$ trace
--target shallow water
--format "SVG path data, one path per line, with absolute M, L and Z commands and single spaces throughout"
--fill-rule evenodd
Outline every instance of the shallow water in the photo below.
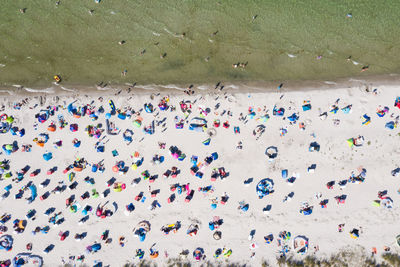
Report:
M 370 66 L 362 75 L 400 73 L 399 48 L 400 34 L 400 1 L 393 0 L 383 1 L 313 1 L 265 0 L 245 1 L 241 0 L 223 1 L 150 1 L 104 0 L 98 5 L 93 1 L 61 1 L 57 7 L 54 0 L 4 0 L 0 12 L 0 86 L 19 84 L 30 87 L 51 86 L 53 75 L 60 74 L 66 85 L 91 85 L 102 80 L 115 85 L 136 82 L 140 84 L 175 84 L 247 81 L 296 80 L 318 80 L 359 75 L 363 66 Z M 232 68 L 232 64 L 249 62 L 245 68 Z M 27 8 L 24 14 L 19 12 L 19 8 Z M 121 75 L 122 70 L 127 70 L 126 76 Z M 121 45 L 117 43 L 123 40 L 127 43 Z M 353 18 L 345 17 L 350 12 Z M 88 10 L 95 10 L 91 16 Z M 165 58 L 159 57 L 166 52 Z

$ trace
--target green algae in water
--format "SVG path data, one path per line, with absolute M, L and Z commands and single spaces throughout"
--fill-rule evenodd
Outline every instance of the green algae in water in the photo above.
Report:
M 28 86 L 45 86 L 51 83 L 54 74 L 61 74 L 65 83 L 83 85 L 103 81 L 122 84 L 135 81 L 142 84 L 199 83 L 222 81 L 256 81 L 324 79 L 359 75 L 363 66 L 370 66 L 363 75 L 399 72 L 400 36 L 400 1 L 393 0 L 383 1 L 309 1 L 269 0 L 191 1 L 187 0 L 177 1 L 166 0 L 158 1 L 104 0 L 97 4 L 93 1 L 61 1 L 57 6 L 55 0 L 4 0 L 0 12 L 0 65 L 0 81 L 2 85 L 20 84 Z M 245 68 L 232 68 L 232 64 L 248 62 Z M 26 8 L 26 13 L 20 13 L 19 8 Z M 120 74 L 126 68 L 127 76 Z M 117 44 L 124 39 L 124 45 Z

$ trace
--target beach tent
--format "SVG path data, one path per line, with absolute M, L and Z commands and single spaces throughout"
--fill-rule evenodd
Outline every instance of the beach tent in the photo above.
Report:
M 349 114 L 351 111 L 352 105 L 349 105 L 343 108 L 342 109 L 343 113 L 345 114 Z
M 210 144 L 211 138 L 209 138 L 204 141 L 202 143 L 207 146 Z
M 88 252 L 94 253 L 100 250 L 101 249 L 101 245 L 100 243 L 96 243 L 92 245 L 91 245 L 86 248 Z
M 258 118 L 257 121 L 264 123 L 268 121 L 269 119 L 270 118 L 268 114 L 267 114 L 265 115 L 264 115 Z
M 47 129 L 47 130 L 51 132 L 55 132 L 56 130 L 56 125 L 52 123 L 52 124 L 49 125 Z
M 285 110 L 285 109 L 281 107 L 281 108 L 278 109 L 276 106 L 274 106 L 273 111 L 273 115 L 276 116 L 284 116 Z
M 311 110 L 311 104 L 307 103 L 308 104 L 304 104 L 302 107 L 303 111 L 306 111 Z
M 386 114 L 387 113 L 389 112 L 389 108 L 387 107 L 385 107 L 381 109 L 378 109 L 376 113 L 378 116 L 379 117 L 384 117 Z
M 311 152 L 315 151 L 319 151 L 320 149 L 320 145 L 316 142 L 312 142 L 311 144 L 310 142 L 309 151 Z
M 46 153 L 43 154 L 43 159 L 46 161 L 48 161 L 52 159 L 52 153 L 50 152 Z
M 36 199 L 37 195 L 37 190 L 36 186 L 32 184 L 32 185 L 29 186 L 29 188 L 31 191 L 31 196 L 27 199 L 28 201 L 28 203 L 30 203 L 34 201 Z
M 283 169 L 281 173 L 282 174 L 282 178 L 285 179 L 288 177 L 288 170 L 287 169 Z
M 122 112 L 119 112 L 117 117 L 122 120 L 125 120 L 126 118 L 126 113 Z
M 390 121 L 385 124 L 385 128 L 387 128 L 391 130 L 394 130 L 392 129 L 397 128 L 397 123 L 394 122 L 394 121 Z
M 42 267 L 43 265 L 43 260 L 40 256 L 29 253 L 19 253 L 14 257 L 12 261 L 14 267 L 20 267 L 24 265 L 29 266 L 33 266 Z
M 0 133 L 2 133 L 3 134 L 8 132 L 8 130 L 9 132 L 11 128 L 11 124 L 4 122 L 0 122 Z
M 339 109 L 335 104 L 333 107 L 332 105 L 332 110 L 331 108 L 330 112 L 336 114 Z
M 273 239 L 274 239 L 273 234 L 269 234 L 269 235 L 264 237 L 264 239 L 268 245 L 269 244 L 272 243 Z
M 359 230 L 354 228 L 350 233 L 350 236 L 354 239 L 360 238 L 359 237 Z
M 291 116 L 287 117 L 290 122 L 296 123 L 299 118 L 299 116 L 295 113 L 294 112 Z
M 137 127 L 137 128 L 141 128 L 140 127 L 142 124 L 143 118 L 141 117 L 135 117 L 137 118 L 133 121 L 133 125 Z
M 371 122 L 371 118 L 366 114 L 364 114 L 363 117 L 362 125 L 367 125 Z

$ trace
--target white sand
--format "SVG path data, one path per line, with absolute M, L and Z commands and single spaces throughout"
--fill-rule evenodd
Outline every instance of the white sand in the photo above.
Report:
M 6 184 L 13 184 L 10 196 L 0 202 L 0 211 L 12 213 L 12 218 L 6 225 L 14 239 L 13 249 L 9 252 L 1 251 L 0 259 L 8 259 L 25 250 L 27 242 L 33 242 L 33 253 L 42 256 L 47 267 L 62 264 L 61 257 L 67 262 L 69 256 L 86 255 L 85 263 L 93 265 L 95 260 L 101 260 L 104 265 L 119 266 L 128 262 L 134 262 L 135 250 L 141 248 L 146 252 L 145 259 L 149 259 L 149 248 L 155 243 L 161 255 L 154 261 L 160 264 L 165 261 L 164 251 L 174 258 L 184 249 L 190 250 L 189 259 L 193 261 L 192 251 L 199 246 L 205 250 L 206 260 L 223 262 L 225 258 L 213 259 L 216 248 L 231 248 L 233 252 L 229 260 L 258 266 L 263 258 L 273 264 L 279 255 L 277 243 L 279 231 L 291 231 L 292 237 L 303 235 L 309 238 L 310 246 L 307 256 L 314 253 L 314 246 L 320 246 L 316 256 L 327 256 L 347 246 L 362 245 L 368 253 L 373 246 L 382 254 L 384 245 L 396 249 L 395 238 L 400 232 L 399 193 L 398 178 L 391 176 L 391 170 L 398 168 L 399 142 L 398 130 L 385 129 L 385 123 L 400 115 L 400 110 L 393 106 L 396 97 L 400 95 L 400 87 L 379 86 L 377 96 L 360 88 L 355 88 L 319 91 L 236 94 L 217 95 L 171 96 L 170 104 L 177 106 L 175 112 L 157 110 L 152 114 L 142 112 L 143 124 L 139 130 L 132 125 L 133 118 L 121 120 L 114 116 L 110 119 L 122 130 L 118 136 L 101 135 L 109 139 L 104 153 L 97 153 L 94 146 L 98 139 L 88 137 L 84 130 L 87 125 L 101 123 L 105 126 L 104 112 L 95 123 L 86 116 L 76 120 L 64 109 L 34 130 L 33 126 L 37 121 L 33 115 L 52 102 L 48 100 L 43 107 L 30 108 L 39 101 L 34 98 L 20 110 L 10 109 L 8 99 L 2 102 L 8 106 L 4 112 L 16 118 L 14 125 L 27 130 L 22 138 L 9 133 L 0 135 L 1 145 L 18 141 L 20 149 L 9 156 L 2 154 L 0 158 L 10 159 L 14 179 L 18 170 L 28 164 L 32 167 L 20 184 L 7 179 L 0 181 L 1 195 Z M 38 198 L 29 206 L 25 199 L 15 200 L 14 196 L 22 186 L 32 180 L 38 188 L 38 196 L 53 188 L 62 180 L 69 186 L 68 175 L 62 173 L 63 169 L 74 161 L 75 157 L 84 157 L 90 164 L 105 159 L 105 173 L 92 173 L 89 166 L 75 177 L 79 184 L 76 190 L 51 195 L 47 200 L 42 201 Z M 198 100 L 193 106 L 191 118 L 199 114 L 198 107 L 210 107 L 212 112 L 205 117 L 210 129 L 214 119 L 219 118 L 222 122 L 209 146 L 202 145 L 208 134 L 188 130 L 188 123 L 181 129 L 175 129 L 174 120 L 175 115 L 183 116 L 178 103 L 182 100 Z M 82 216 L 80 211 L 72 213 L 65 208 L 65 201 L 73 193 L 82 207 L 89 204 L 95 209 L 100 202 L 118 202 L 118 210 L 112 217 L 101 219 L 92 214 L 85 224 L 77 225 Z M 109 112 L 108 100 L 113 99 L 117 108 L 129 106 L 137 111 L 148 101 L 156 107 L 163 94 L 152 99 L 147 95 L 135 96 L 131 99 L 123 92 L 120 96 L 105 97 L 102 104 L 94 97 L 96 107 L 103 106 Z M 112 191 L 107 198 L 79 200 L 81 194 L 94 188 L 101 194 L 106 188 L 105 182 L 114 176 L 119 182 L 127 183 L 127 189 L 119 193 Z M 201 161 L 213 152 L 218 152 L 220 158 L 206 168 L 202 180 L 190 174 L 190 156 L 197 155 Z M 184 203 L 184 195 L 178 195 L 174 203 L 168 204 L 167 199 L 171 193 L 169 186 L 174 183 L 189 184 L 196 191 L 190 203 Z M 131 168 L 125 176 L 111 172 L 116 160 L 124 160 L 128 167 L 133 162 L 130 156 L 137 150 L 144 158 L 144 163 L 136 171 Z M 220 198 L 225 191 L 231 197 L 227 203 L 211 210 L 209 197 L 197 191 L 198 186 L 214 185 L 216 191 L 210 195 Z M 21 234 L 12 233 L 12 220 L 24 219 L 28 209 L 37 209 L 37 220 L 28 222 L 25 232 Z M 63 114 L 68 123 L 79 123 L 79 132 L 72 133 L 68 126 L 53 133 L 46 130 L 52 120 L 57 121 L 57 114 Z M 363 184 L 348 184 L 343 190 L 339 189 L 338 182 L 349 178 L 353 170 L 356 175 L 358 166 L 363 166 L 368 172 Z M 261 199 L 256 196 L 256 184 L 263 178 L 273 178 L 275 192 Z M 42 212 L 53 206 L 65 216 L 65 222 L 54 228 Z M 132 229 L 143 219 L 151 222 L 151 229 L 143 243 L 133 235 Z M 372 202 L 381 190 L 388 190 L 388 194 L 394 202 L 394 208 L 373 207 Z M 156 127 L 154 135 L 143 134 L 142 128 L 154 119 L 160 120 L 166 117 L 167 130 L 162 133 L 162 127 Z M 208 225 L 214 215 L 225 221 L 221 226 L 222 240 L 214 240 Z M 274 105 L 286 108 L 285 117 L 299 111 L 299 121 L 292 126 L 287 119 L 271 115 Z M 147 180 L 134 187 L 129 184 L 146 169 L 153 175 L 158 174 L 160 178 L 151 184 Z M 224 180 L 210 181 L 211 169 L 223 166 L 230 175 Z M 178 232 L 165 235 L 160 231 L 161 226 L 181 221 L 182 227 Z M 187 155 L 185 161 L 178 161 L 170 156 L 168 148 L 174 144 Z M 41 132 L 49 132 L 50 140 L 42 149 L 31 141 Z M 247 114 L 249 106 L 255 107 L 256 116 L 245 124 L 237 119 L 240 113 Z M 290 178 L 294 172 L 300 176 L 290 187 L 281 176 L 281 169 L 288 169 Z M 175 165 L 182 171 L 177 178 L 164 179 L 161 174 Z M 345 139 L 364 135 L 364 146 L 350 148 Z M 264 150 L 271 145 L 278 147 L 278 157 L 269 163 Z M 201 224 L 197 236 L 191 237 L 186 234 L 187 227 L 196 220 Z M 308 216 L 298 213 L 303 200 L 314 206 L 313 213 Z M 258 244 L 255 257 L 251 259 L 249 234 L 252 229 L 256 230 L 253 242 Z M 134 140 L 128 147 L 121 133 L 127 128 L 134 130 Z M 97 241 L 102 243 L 102 249 L 94 254 L 85 254 L 85 248 Z M 265 132 L 257 141 L 252 132 L 258 123 L 266 126 Z M 266 106 L 270 119 L 263 124 L 255 120 L 264 113 L 256 110 Z M 51 225 L 50 233 L 31 235 L 36 226 Z M 222 106 L 216 111 L 231 110 L 233 117 L 214 115 L 214 107 L 218 102 Z M 376 110 L 379 105 L 388 106 L 391 111 L 382 118 L 377 117 Z M 105 229 L 110 229 L 111 244 L 107 245 L 99 237 Z M 154 166 L 151 161 L 154 154 L 164 155 L 166 162 Z M 135 211 L 128 217 L 124 215 L 125 205 L 131 202 L 136 206 Z M 363 230 L 358 239 L 351 239 L 349 231 L 360 226 Z M 308 146 L 314 140 L 322 146 L 319 152 L 308 152 Z M 236 208 L 243 199 L 251 205 L 246 213 Z M 347 194 L 346 204 L 337 205 L 334 196 Z M 154 199 L 158 200 L 162 207 L 151 211 L 147 208 Z M 338 114 L 329 113 L 331 106 L 340 97 Z M 147 198 L 144 204 L 133 199 L 142 190 Z M 87 237 L 78 243 L 74 239 L 75 233 L 87 232 Z M 23 143 L 33 144 L 31 153 L 20 152 Z M 303 100 L 311 100 L 311 111 L 302 111 Z M 148 186 L 162 191 L 155 198 L 150 197 Z M 265 244 L 263 237 L 271 233 L 275 236 L 272 244 Z M 370 125 L 363 125 L 361 116 L 366 113 L 371 117 Z M 92 102 L 90 98 L 79 97 L 76 106 Z M 57 165 L 59 170 L 51 176 L 46 176 L 46 170 Z M 60 242 L 59 232 L 70 230 L 70 236 Z M 96 183 L 93 187 L 82 180 L 87 176 L 93 177 Z M 40 188 L 39 184 L 47 178 L 52 180 L 48 188 Z M 352 113 L 344 114 L 340 109 L 352 103 Z M 53 159 L 47 162 L 41 154 L 53 151 Z M 79 148 L 73 148 L 72 141 L 76 137 L 83 142 Z M 42 252 L 50 243 L 56 246 L 48 255 Z M 324 210 L 317 204 L 325 198 L 330 201 Z M 38 176 L 32 178 L 28 175 L 38 167 L 42 170 Z M 294 196 L 290 202 L 283 202 L 284 197 L 293 190 Z M 118 238 L 123 235 L 126 239 L 125 247 L 119 247 Z M 58 139 L 63 139 L 63 146 L 57 149 L 52 145 Z M 314 173 L 307 173 L 307 168 L 314 163 L 318 166 Z M 305 131 L 299 129 L 299 122 L 309 121 Z M 327 189 L 326 183 L 333 180 L 337 182 L 332 190 Z M 242 182 L 251 177 L 255 180 L 247 188 Z M 268 204 L 273 206 L 268 216 L 262 210 Z M 281 137 L 278 130 L 283 127 L 288 129 L 286 136 Z M 166 142 L 166 150 L 159 149 L 158 141 Z M 116 147 L 120 155 L 114 158 L 110 152 Z M 70 103 L 72 99 L 62 98 L 57 104 Z M 344 232 L 339 233 L 337 226 L 345 222 Z M 239 141 L 244 142 L 242 151 L 235 148 Z M 222 127 L 224 120 L 229 120 L 229 130 Z M 320 120 L 319 115 L 328 112 L 327 120 Z M 240 126 L 240 134 L 234 134 L 233 126 Z M 323 193 L 320 201 L 315 198 L 317 192 Z M 340 119 L 340 125 L 334 126 L 333 119 Z M 31 196 L 28 190 L 23 198 Z

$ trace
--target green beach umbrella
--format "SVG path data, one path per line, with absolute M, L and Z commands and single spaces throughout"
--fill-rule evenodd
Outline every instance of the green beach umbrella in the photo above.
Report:
M 15 119 L 11 116 L 9 116 L 8 118 L 7 116 L 6 122 L 10 123 L 11 124 L 14 120 Z

